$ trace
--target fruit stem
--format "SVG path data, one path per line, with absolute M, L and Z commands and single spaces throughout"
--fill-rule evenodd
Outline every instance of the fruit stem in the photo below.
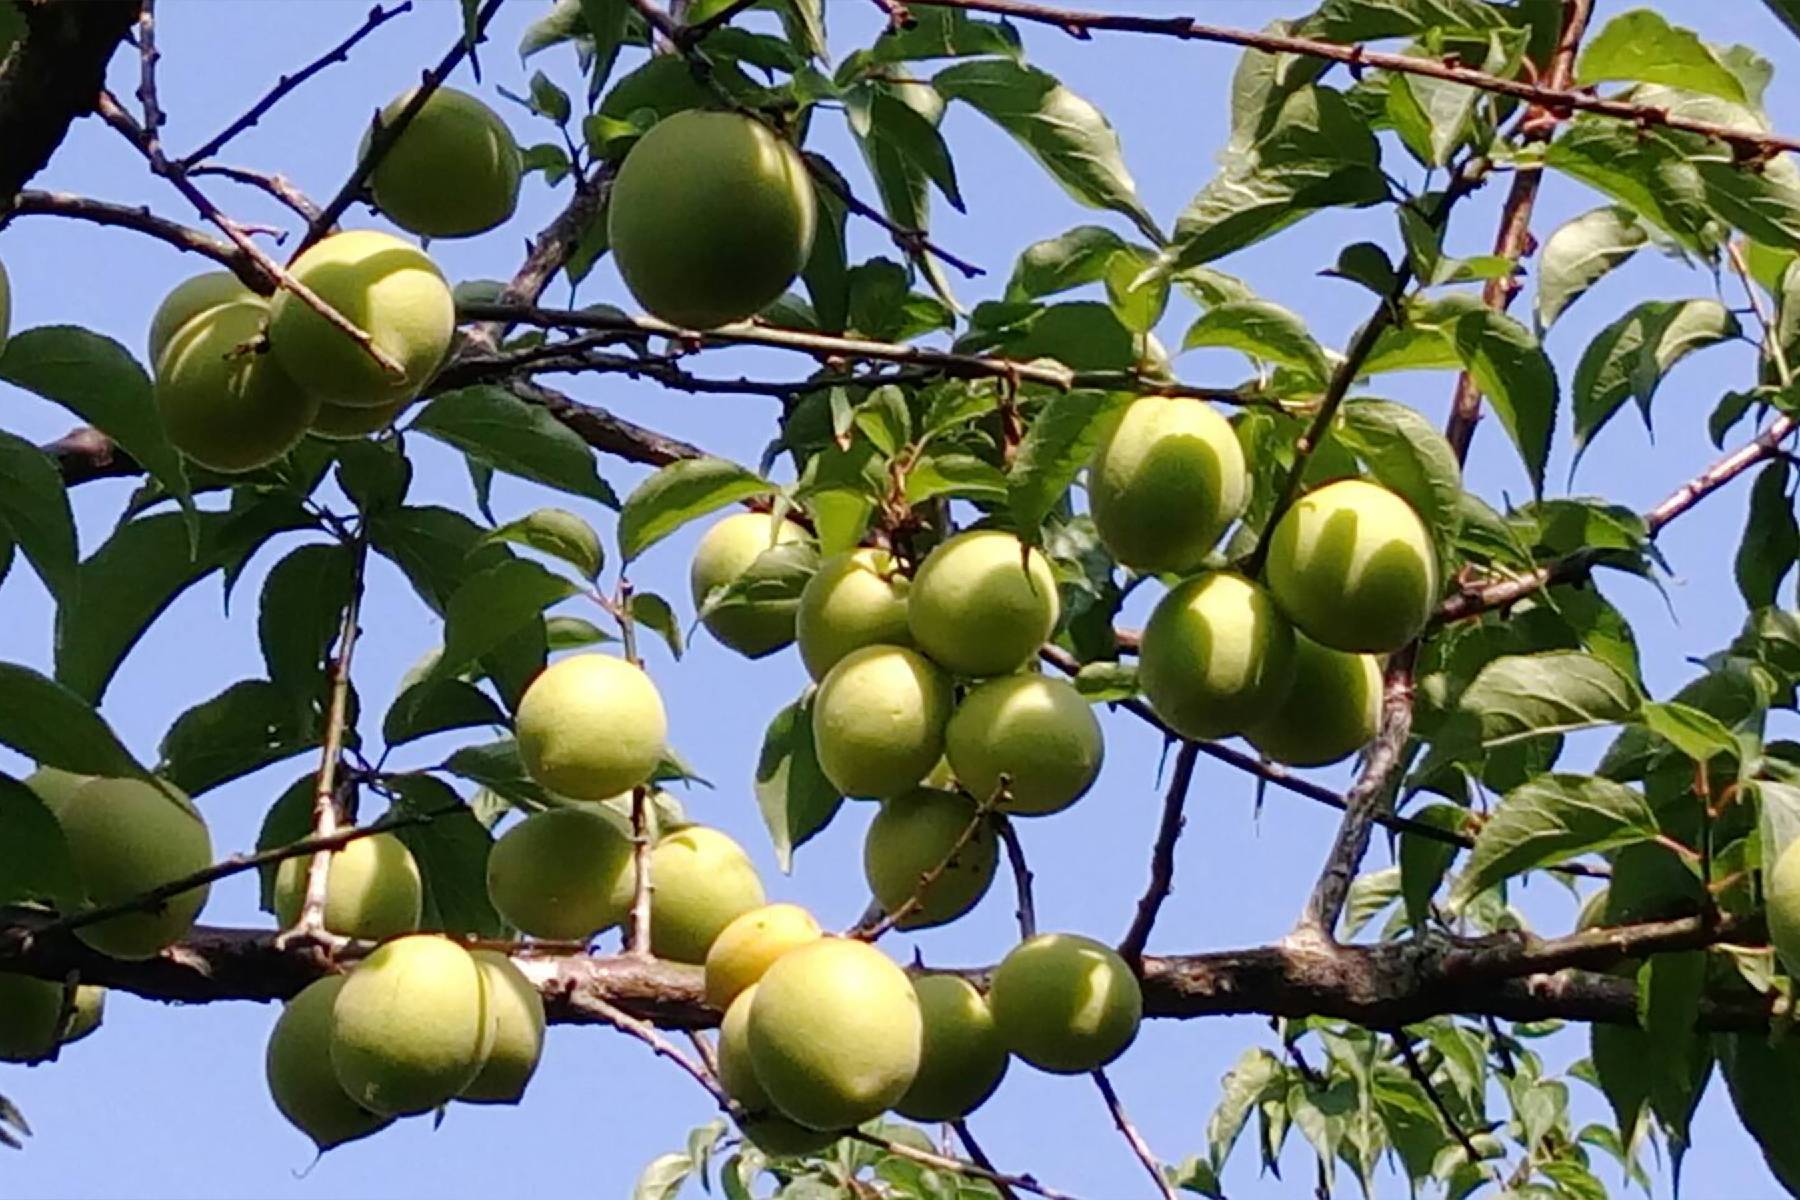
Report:
M 996 830 L 1006 849 L 1008 861 L 1014 877 L 1017 900 L 1017 917 L 1021 940 L 1027 940 L 1037 935 L 1037 922 L 1032 884 L 1034 876 L 1027 864 L 1021 843 L 1010 819 L 1002 813 L 996 813 Z

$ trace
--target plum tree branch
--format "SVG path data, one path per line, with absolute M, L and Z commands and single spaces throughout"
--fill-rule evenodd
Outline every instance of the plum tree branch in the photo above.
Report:
M 1166 793 L 1152 852 L 1149 883 L 1137 906 L 1135 917 L 1118 947 L 1119 955 L 1135 968 L 1140 961 L 1161 908 L 1173 887 L 1176 845 L 1185 824 L 1184 809 L 1200 747 L 1193 741 L 1183 741 L 1177 754 Z
M 995 829 L 1005 849 L 1008 862 L 1014 880 L 1016 897 L 1016 916 L 1021 939 L 1026 940 L 1036 936 L 1038 928 L 1033 888 L 1034 876 L 1027 863 L 1022 845 L 1013 822 L 1002 812 L 995 817 Z
M 232 271 L 251 285 L 262 285 L 266 281 L 249 256 L 233 244 L 172 220 L 155 215 L 147 206 L 127 206 L 60 191 L 25 190 L 18 193 L 9 205 L 0 205 L 0 228 L 21 216 L 56 216 L 81 220 L 103 226 L 127 229 L 150 236 L 181 251 L 202 255 Z
M 1162 1200 L 1177 1200 L 1176 1193 L 1147 1142 L 1129 1118 L 1117 1093 L 1104 1069 L 1096 1069 L 1091 1076 L 1116 1127 L 1134 1155 L 1154 1180 Z
M 86 0 L 82 2 L 45 3 L 40 1 L 16 6 L 25 24 L 25 34 L 0 61 L 0 204 L 10 200 L 45 166 L 63 140 L 72 121 L 93 111 L 95 100 L 104 85 L 106 65 L 139 16 L 139 0 Z
M 991 1173 L 990 1178 L 1003 1200 L 1017 1200 L 1016 1192 L 1010 1185 L 1000 1179 L 995 1165 L 973 1134 L 965 1118 L 950 1122 L 951 1127 L 971 1162 Z
M 526 258 L 497 298 L 498 303 L 512 305 L 532 305 L 537 303 L 550 282 L 567 264 L 587 230 L 604 212 L 611 185 L 610 167 L 600 166 L 587 178 L 577 177 L 574 193 L 569 202 L 529 244 Z M 494 321 L 476 325 L 468 331 L 470 347 L 493 353 L 508 328 L 508 322 Z
M 266 172 L 238 165 L 213 162 L 204 162 L 186 170 L 190 176 L 216 176 L 262 191 L 308 222 L 316 219 L 320 211 L 318 205 L 280 172 Z
M 1393 1041 L 1408 1072 L 1426 1095 L 1445 1127 L 1453 1136 L 1463 1151 L 1469 1164 L 1479 1163 L 1483 1157 L 1433 1081 L 1430 1073 L 1419 1058 L 1410 1035 L 1405 1030 L 1397 1029 L 1392 1032 Z
M 1045 1186 L 1028 1174 L 1013 1175 L 996 1170 L 989 1164 L 967 1161 L 925 1150 L 862 1130 L 849 1132 L 848 1137 L 926 1166 L 956 1174 L 984 1179 L 1002 1189 L 1009 1187 L 1030 1192 L 1049 1200 L 1076 1200 L 1073 1196 Z

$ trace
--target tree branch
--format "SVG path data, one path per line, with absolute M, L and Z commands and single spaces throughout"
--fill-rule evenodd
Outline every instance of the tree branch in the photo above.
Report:
M 10 206 L 0 205 L 0 228 L 21 216 L 57 216 L 81 220 L 104 226 L 129 229 L 150 236 L 181 251 L 204 256 L 231 270 L 252 287 L 267 283 L 248 255 L 230 243 L 185 225 L 153 214 L 147 206 L 128 206 L 63 192 L 27 190 L 18 193 Z
M 987 1180 L 1003 1191 L 1008 1187 L 1030 1192 L 1049 1200 L 1076 1200 L 1072 1196 L 1041 1184 L 1031 1174 L 1011 1175 L 993 1169 L 990 1165 L 960 1160 L 952 1157 L 918 1149 L 910 1145 L 857 1129 L 845 1135 L 853 1139 L 879 1148 L 891 1154 L 940 1170 Z
M 1467 1163 L 1473 1165 L 1483 1160 L 1481 1154 L 1448 1105 L 1418 1056 L 1410 1036 L 1406 1031 L 1397 1029 L 1392 1034 L 1394 1043 L 1401 1055 L 1407 1071 L 1424 1092 L 1447 1130 L 1451 1133 L 1464 1152 Z
M 1197 743 L 1184 740 L 1178 752 L 1165 797 L 1160 821 L 1152 852 L 1149 885 L 1138 903 L 1135 918 L 1118 947 L 1119 955 L 1135 968 L 1140 961 L 1161 907 L 1172 889 L 1175 863 L 1175 846 L 1185 823 L 1183 812 L 1199 750 Z
M 1014 881 L 1017 904 L 1016 914 L 1021 940 L 1028 940 L 1037 935 L 1037 921 L 1033 889 L 1033 875 L 1025 858 L 1023 848 L 1012 821 L 1002 812 L 996 816 L 996 831 L 1004 846 Z
M 990 804 L 978 804 L 971 819 L 936 864 L 920 874 L 913 889 L 904 902 L 889 911 L 884 911 L 878 899 L 873 902 L 870 911 L 882 914 L 872 923 L 859 922 L 844 936 L 867 942 L 874 942 L 920 908 L 924 904 L 925 895 L 976 836 L 983 825 L 989 822 Z
M 81 3 L 30 3 L 16 6 L 25 23 L 25 35 L 0 62 L 0 203 L 13 198 L 48 162 L 74 120 L 93 111 L 96 97 L 104 85 L 106 65 L 137 19 L 140 7 L 137 0 L 87 0 Z
M 574 194 L 570 201 L 529 244 L 526 258 L 497 299 L 498 303 L 508 305 L 535 305 L 555 275 L 564 268 L 587 230 L 604 212 L 611 186 L 610 167 L 599 167 L 588 179 L 577 178 Z M 468 331 L 471 348 L 493 352 L 511 323 L 492 320 L 475 326 Z
M 1100 1069 L 1092 1072 L 1092 1077 L 1117 1128 L 1135 1156 L 1155 1181 L 1159 1194 L 1165 1200 L 1177 1200 L 1176 1193 L 1144 1138 L 1129 1119 L 1117 1094 L 1104 1070 Z
M 316 220 L 320 210 L 317 204 L 281 173 L 261 171 L 237 165 L 212 162 L 204 162 L 186 170 L 189 176 L 217 176 L 263 192 L 308 222 Z

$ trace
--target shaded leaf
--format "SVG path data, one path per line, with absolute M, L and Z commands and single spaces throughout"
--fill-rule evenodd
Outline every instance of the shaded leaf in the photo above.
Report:
M 587 521 L 564 509 L 547 507 L 534 510 L 522 517 L 499 526 L 486 536 L 489 541 L 504 541 L 532 549 L 569 563 L 590 580 L 597 579 L 604 565 L 604 549 L 599 535 Z
M 5 531 L 34 567 L 50 594 L 60 602 L 79 587 L 77 538 L 66 489 L 57 466 L 35 445 L 0 431 L 0 529 Z
M 574 584 L 533 562 L 512 557 L 471 574 L 451 597 L 446 613 L 444 651 L 434 670 L 440 677 L 456 675 L 501 646 L 523 626 L 539 617 L 547 607 L 580 592 Z
M 98 712 L 75 691 L 22 665 L 0 662 L 0 695 L 7 699 L 0 707 L 0 742 L 41 764 L 81 774 L 116 777 L 145 776 L 146 772 L 120 741 Z
M 344 609 L 350 594 L 354 563 L 351 549 L 337 543 L 304 545 L 291 552 L 270 571 L 262 590 L 258 618 L 258 636 L 269 680 L 296 697 L 310 697 L 322 691 L 326 654 L 340 632 Z
M 0 905 L 28 901 L 45 901 L 62 908 L 77 905 L 84 899 L 58 819 L 33 791 L 11 778 L 0 774 Z
M 1651 839 L 1658 833 L 1655 817 L 1642 794 L 1601 777 L 1549 773 L 1507 792 L 1477 836 L 1468 864 L 1451 889 L 1451 905 L 1459 909 L 1492 886 L 1518 874 L 1590 854 Z
M 243 680 L 229 686 L 219 694 L 185 711 L 170 725 L 161 742 L 159 774 L 193 796 L 316 746 L 320 731 L 315 708 L 286 689 L 266 680 Z
M 1132 398 L 1128 394 L 1076 391 L 1051 396 L 1032 423 L 1016 454 L 1008 476 L 1009 507 L 1018 528 L 1031 540 L 1047 515 L 1061 499 L 1081 469 L 1086 466 L 1111 421 Z
M 1723 305 L 1711 299 L 1645 301 L 1600 332 L 1588 345 L 1577 367 L 1571 391 L 1577 462 L 1598 432 L 1629 398 L 1635 398 L 1648 426 L 1651 402 L 1664 376 L 1687 355 L 1699 349 L 1740 336 L 1738 320 Z
M 771 837 L 778 864 L 784 872 L 791 872 L 794 851 L 826 826 L 843 803 L 843 798 L 825 777 L 817 759 L 812 733 L 811 696 L 784 707 L 774 715 L 764 737 L 754 780 L 758 804 Z
M 410 427 L 457 448 L 497 470 L 597 501 L 615 509 L 619 498 L 597 472 L 594 452 L 581 438 L 540 405 L 528 404 L 500 387 L 483 385 L 442 394 L 432 399 L 413 420 Z
M 1454 451 L 1433 423 L 1410 406 L 1374 399 L 1355 399 L 1342 406 L 1336 439 L 1363 461 L 1377 481 L 1406 500 L 1415 509 L 1431 533 L 1442 564 L 1455 562 L 1455 538 L 1462 525 L 1462 473 Z
M 1749 101 L 1741 81 L 1710 47 L 1690 30 L 1672 25 L 1658 12 L 1641 7 L 1618 15 L 1584 46 L 1575 71 L 1576 82 L 1583 84 L 1620 81 L 1657 83 L 1716 96 L 1741 104 Z
M 1793 568 L 1800 546 L 1800 524 L 1796 523 L 1793 500 L 1789 494 L 1790 468 L 1788 462 L 1778 460 L 1767 465 L 1758 473 L 1752 488 L 1745 530 L 1737 552 L 1735 570 L 1739 591 L 1752 609 L 1773 605 L 1782 582 Z
M 1611 665 L 1589 654 L 1573 651 L 1501 656 L 1486 664 L 1464 691 L 1459 706 L 1478 721 L 1482 744 L 1489 748 L 1525 738 L 1624 722 L 1636 716 L 1641 702 L 1636 686 Z
M 394 811 L 405 814 L 433 814 L 428 823 L 399 827 L 394 833 L 404 842 L 420 868 L 424 889 L 422 928 L 454 934 L 493 937 L 505 936 L 509 928 L 492 907 L 487 890 L 487 860 L 493 844 L 492 835 L 449 785 L 425 775 L 385 776 L 384 784 L 398 795 Z
M 1633 213 L 1620 206 L 1603 206 L 1576 217 L 1559 226 L 1545 242 L 1538 258 L 1535 316 L 1540 330 L 1546 329 L 1600 279 L 1630 259 L 1650 238 Z
M 437 732 L 480 726 L 505 726 L 506 716 L 486 693 L 462 680 L 429 678 L 411 685 L 397 697 L 383 718 L 383 743 L 391 747 Z

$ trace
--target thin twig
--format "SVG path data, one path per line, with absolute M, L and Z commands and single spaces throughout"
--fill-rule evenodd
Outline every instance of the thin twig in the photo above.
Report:
M 167 119 L 161 108 L 156 85 L 156 69 L 161 57 L 155 41 L 155 0 L 142 0 L 136 31 L 140 62 L 140 81 L 137 92 L 144 114 L 143 126 L 147 146 L 153 156 L 161 156 L 160 132 Z
M 1176 1193 L 1146 1141 L 1129 1119 L 1117 1094 L 1103 1068 L 1093 1072 L 1092 1077 L 1116 1126 L 1134 1154 L 1153 1179 L 1163 1200 L 1178 1200 Z
M 927 1166 L 961 1175 L 984 1179 L 998 1186 L 1003 1185 L 1032 1193 L 1050 1200 L 1075 1200 L 1072 1196 L 1041 1184 L 1033 1176 L 1008 1174 L 982 1165 L 919 1149 L 907 1144 L 861 1130 L 847 1132 L 847 1137 L 881 1149 L 889 1153 Z
M 1033 874 L 1028 866 L 1021 843 L 1012 822 L 1004 813 L 996 814 L 996 831 L 1004 844 L 1014 880 L 1017 900 L 1016 913 L 1021 940 L 1027 940 L 1037 935 L 1037 921 L 1033 889 Z
M 1009 1184 L 1000 1180 L 998 1169 L 974 1136 L 965 1119 L 950 1121 L 951 1127 L 969 1159 L 978 1166 L 991 1173 L 990 1178 L 1003 1200 L 1017 1200 L 1016 1193 Z
M 737 1107 L 713 1073 L 705 1065 L 686 1055 L 651 1024 L 634 1017 L 607 1001 L 594 997 L 585 997 L 584 1003 L 615 1027 L 645 1043 L 658 1055 L 674 1063 L 704 1088 L 725 1111 L 736 1114 Z
M 872 924 L 866 924 L 861 921 L 844 936 L 867 942 L 874 942 L 922 907 L 927 892 L 954 863 L 958 855 L 971 844 L 981 829 L 989 820 L 990 809 L 988 804 L 977 804 L 970 820 L 937 863 L 919 875 L 913 890 L 903 903 L 888 911 Z M 880 901 L 876 900 L 876 911 L 881 911 Z
M 604 208 L 611 184 L 611 166 L 600 165 L 586 179 L 577 176 L 574 193 L 569 202 L 531 242 L 524 261 L 497 298 L 501 304 L 535 304 L 556 274 L 564 268 L 585 234 Z M 471 349 L 493 351 L 507 331 L 508 322 L 487 322 L 466 330 Z
M 1416 1053 L 1411 1037 L 1405 1030 L 1396 1029 L 1391 1035 L 1410 1075 L 1426 1094 L 1446 1128 L 1458 1142 L 1467 1157 L 1467 1162 L 1472 1165 L 1482 1161 L 1482 1155 L 1449 1106 Z
M 653 846 L 649 830 L 649 788 L 641 785 L 633 789 L 631 811 L 634 880 L 627 951 L 631 955 L 645 958 L 652 957 L 653 880 L 652 875 Z
M 803 157 L 814 180 L 832 192 L 845 206 L 848 211 L 871 221 L 887 231 L 897 246 L 911 257 L 929 254 L 956 270 L 967 279 L 981 278 L 986 274 L 985 269 L 944 249 L 932 241 L 924 231 L 899 224 L 882 211 L 857 197 L 820 156 L 808 152 Z
M 1178 752 L 1165 797 L 1151 859 L 1150 881 L 1138 904 L 1134 920 L 1118 947 L 1119 954 L 1134 970 L 1138 968 L 1158 914 L 1173 885 L 1176 843 L 1186 822 L 1183 813 L 1199 751 L 1195 743 L 1184 740 Z
M 238 165 L 208 162 L 186 169 L 189 176 L 217 176 L 262 191 L 309 222 L 316 219 L 320 210 L 316 203 L 281 173 L 261 171 Z
M 63 192 L 31 190 L 19 193 L 9 208 L 0 209 L 0 227 L 18 217 L 38 215 L 71 218 L 101 225 L 128 229 L 145 234 L 181 251 L 202 255 L 233 271 L 249 285 L 260 285 L 265 282 L 248 255 L 232 244 L 180 223 L 155 215 L 146 206 L 128 206 Z

